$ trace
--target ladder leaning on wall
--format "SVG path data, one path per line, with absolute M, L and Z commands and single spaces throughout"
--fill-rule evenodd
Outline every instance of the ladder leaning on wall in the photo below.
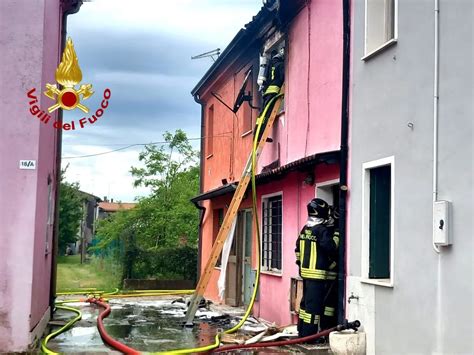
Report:
M 200 278 L 187 310 L 185 321 L 185 326 L 192 326 L 194 317 L 211 277 L 213 271 L 224 245 L 224 243 L 228 236 L 232 225 L 235 219 L 242 200 L 251 179 L 252 167 L 252 153 L 251 151 L 240 180 L 229 207 L 212 248 L 211 253 L 203 273 Z M 257 147 L 256 154 L 257 161 L 262 151 L 274 122 L 279 111 L 283 96 L 279 96 L 276 100 L 269 118 Z M 282 86 L 281 93 L 284 90 Z M 253 286 L 257 287 L 258 285 Z

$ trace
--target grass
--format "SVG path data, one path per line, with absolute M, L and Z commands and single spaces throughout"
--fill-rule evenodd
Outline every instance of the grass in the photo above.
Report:
M 57 280 L 57 292 L 62 292 L 70 290 L 75 290 L 83 288 L 96 288 L 100 290 L 112 290 L 119 285 L 120 278 L 118 272 L 111 271 L 113 269 L 110 265 L 106 265 L 102 259 L 97 258 L 93 258 L 88 262 L 84 264 L 80 264 L 80 255 L 74 255 L 70 256 L 62 256 L 58 257 Z

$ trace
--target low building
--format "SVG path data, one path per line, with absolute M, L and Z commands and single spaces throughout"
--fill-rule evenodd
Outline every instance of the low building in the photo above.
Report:
M 100 202 L 99 201 L 97 210 L 96 219 L 103 219 L 112 214 L 117 212 L 121 210 L 129 210 L 134 208 L 137 204 L 138 203 L 131 203 L 113 202 L 113 198 L 111 201 L 107 201 L 107 198 L 104 198 L 105 201 Z
M 94 195 L 81 191 L 79 192 L 82 197 L 82 206 L 83 216 L 80 225 L 77 238 L 76 247 L 76 252 L 81 254 L 81 263 L 84 262 L 87 252 L 87 248 L 90 244 L 95 234 L 95 219 L 98 214 L 99 204 L 102 200 L 98 197 Z
M 294 250 L 297 237 L 306 220 L 306 204 L 316 196 L 324 198 L 331 204 L 338 204 L 339 155 L 341 119 L 342 51 L 342 2 L 330 1 L 279 1 L 279 9 L 271 11 L 264 7 L 236 36 L 194 89 L 192 93 L 202 106 L 201 189 L 202 193 L 192 200 L 205 209 L 200 232 L 200 255 L 202 272 L 223 219 L 251 150 L 253 130 L 259 111 L 245 102 L 236 115 L 222 103 L 232 106 L 243 79 L 251 69 L 250 82 L 246 89 L 252 96 L 252 106 L 262 106 L 262 101 L 257 89 L 257 77 L 260 54 L 282 49 L 285 54 L 285 94 L 284 105 L 278 115 L 270 135 L 273 143 L 266 143 L 259 162 L 257 179 L 258 211 L 261 227 L 261 263 L 262 271 L 258 299 L 253 309 L 254 315 L 279 324 L 295 323 L 299 304 L 296 292 L 299 277 Z M 255 276 L 257 241 L 251 208 L 251 197 L 249 192 L 242 202 L 238 214 L 234 239 L 226 269 L 226 287 L 223 302 L 230 305 L 244 305 L 249 304 Z M 217 283 L 222 268 L 218 264 L 214 271 L 205 296 L 219 302 Z

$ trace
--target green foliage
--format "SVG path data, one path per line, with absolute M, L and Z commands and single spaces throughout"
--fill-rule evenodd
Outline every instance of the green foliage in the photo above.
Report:
M 183 247 L 163 248 L 139 252 L 136 256 L 136 259 L 133 267 L 132 276 L 135 278 L 147 278 L 151 277 L 163 279 L 177 279 L 196 280 L 197 274 L 197 249 L 189 246 L 181 246 Z
M 67 243 L 74 243 L 77 239 L 77 235 L 83 213 L 82 210 L 82 198 L 79 189 L 79 185 L 77 182 L 71 183 L 64 181 L 64 176 L 66 169 L 61 171 L 61 180 L 59 194 L 59 252 L 64 253 Z
M 152 192 L 150 196 L 139 199 L 137 206 L 133 209 L 120 211 L 99 222 L 97 228 L 98 244 L 93 248 L 103 250 L 115 244 L 115 257 L 120 258 L 124 269 L 123 277 L 131 277 L 132 272 L 147 277 L 171 275 L 171 270 L 177 267 L 173 260 L 180 260 L 169 256 L 174 253 L 180 253 L 184 250 L 193 250 L 195 255 L 192 268 L 195 274 L 197 252 L 196 248 L 198 235 L 199 212 L 189 200 L 199 192 L 199 168 L 196 164 L 198 155 L 191 147 L 185 133 L 179 129 L 173 134 L 166 132 L 163 137 L 168 144 L 158 147 L 154 145 L 146 146 L 144 151 L 139 155 L 139 160 L 143 162 L 145 166 L 141 168 L 132 167 L 131 172 L 135 179 L 134 185 L 151 187 Z M 158 266 L 153 260 L 161 255 L 169 255 L 162 261 L 170 267 Z

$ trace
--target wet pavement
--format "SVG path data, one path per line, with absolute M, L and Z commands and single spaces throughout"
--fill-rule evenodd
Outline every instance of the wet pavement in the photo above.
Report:
M 204 346 L 214 343 L 214 337 L 219 330 L 228 328 L 237 322 L 234 317 L 216 321 L 214 317 L 223 315 L 212 306 L 211 310 L 201 309 L 197 312 L 195 320 L 196 326 L 191 329 L 182 326 L 186 310 L 185 303 L 171 302 L 177 298 L 156 298 L 149 297 L 145 299 L 141 298 L 113 299 L 109 301 L 112 310 L 109 316 L 103 321 L 107 331 L 113 338 L 141 352 L 157 352 Z M 65 305 L 80 309 L 82 313 L 82 319 L 74 325 L 71 329 L 49 341 L 48 346 L 51 350 L 62 353 L 85 353 L 89 354 L 108 353 L 119 353 L 104 344 L 97 329 L 96 322 L 101 309 L 99 306 L 86 303 L 71 303 Z M 240 352 L 247 354 L 255 354 L 294 353 L 294 351 L 282 349 L 272 349 L 256 352 Z M 56 310 L 54 320 L 69 320 L 74 314 L 63 310 Z M 243 311 L 237 310 L 233 315 L 239 315 Z
M 171 299 L 144 300 L 140 299 L 114 299 L 109 302 L 112 310 L 109 316 L 103 321 L 107 331 L 113 338 L 131 347 L 144 352 L 153 352 L 170 350 L 180 348 L 188 348 L 205 345 L 212 343 L 220 325 L 211 323 L 211 317 L 220 315 L 219 313 L 205 310 L 198 311 L 196 315 L 197 325 L 191 329 L 182 328 L 182 323 L 186 309 L 184 303 L 171 303 Z M 79 352 L 96 353 L 110 353 L 114 351 L 105 345 L 104 345 L 96 326 L 97 318 L 100 312 L 100 306 L 85 303 L 73 303 L 65 305 L 80 309 L 82 313 L 82 320 L 75 324 L 73 328 L 50 341 L 48 347 L 55 351 L 63 353 Z M 55 320 L 67 320 L 72 317 L 72 313 L 59 309 L 55 314 Z

